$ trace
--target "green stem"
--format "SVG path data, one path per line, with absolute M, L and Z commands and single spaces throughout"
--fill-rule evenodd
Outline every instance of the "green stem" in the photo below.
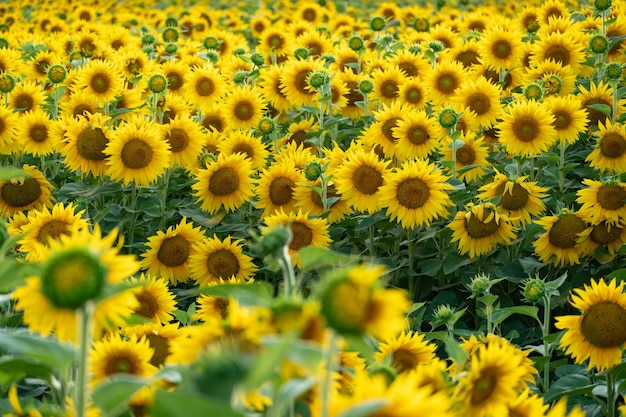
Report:
M 543 383 L 544 393 L 548 392 L 550 383 L 550 370 L 551 348 L 550 343 L 546 339 L 549 333 L 550 329 L 550 296 L 545 295 L 543 299 L 544 301 L 544 313 L 542 326 L 542 330 L 544 350 L 544 354 L 547 360 L 544 365 L 543 376 Z
M 560 143 L 559 166 L 559 194 L 562 198 L 565 190 L 564 183 L 565 179 L 565 175 L 563 171 L 565 162 L 565 151 L 568 144 L 565 140 L 561 140 Z
M 606 371 L 607 400 L 607 417 L 616 417 L 616 407 L 615 390 L 613 376 L 610 369 Z
M 91 348 L 92 338 L 92 321 L 94 306 L 93 301 L 89 301 L 77 312 L 79 347 L 77 365 L 77 375 L 75 401 L 77 417 L 85 417 L 87 414 L 87 404 L 89 395 L 89 376 L 88 372 L 89 360 L 89 352 Z
M 368 228 L 369 244 L 369 249 L 370 255 L 374 260 L 376 257 L 375 243 L 374 232 L 374 228 L 371 224 Z
M 611 123 L 615 123 L 616 122 L 617 114 L 616 116 L 619 99 L 618 94 L 618 81 L 616 80 L 612 80 L 608 82 L 611 86 L 613 91 L 612 92 L 613 103 L 611 111 Z
M 130 203 L 128 209 L 131 210 L 131 216 L 129 225 L 128 236 L 128 253 L 133 253 L 134 236 L 134 232 L 137 219 L 137 212 L 136 208 L 137 202 L 137 187 L 134 181 L 131 185 L 131 198 Z
M 493 333 L 492 315 L 493 309 L 491 304 L 485 304 L 485 312 L 487 323 L 487 334 L 489 334 Z
M 414 247 L 414 230 L 409 228 L 408 235 L 408 270 L 413 272 Z M 416 291 L 416 287 L 415 276 L 409 273 L 408 278 L 409 293 L 411 302 L 415 302 Z
M 327 177 L 325 177 L 323 173 L 320 176 L 321 193 L 321 197 L 323 208 L 324 213 L 328 212 L 329 210 L 328 197 L 328 181 Z
M 296 280 L 290 257 L 288 250 L 288 245 L 285 245 L 282 250 L 278 259 L 283 275 L 284 285 L 286 298 L 287 296 L 289 298 L 294 296 L 296 291 Z
M 335 346 L 336 336 L 334 331 L 330 329 L 330 334 L 327 349 L 325 353 L 326 359 L 326 373 L 321 390 L 322 394 L 321 417 L 328 417 L 330 414 L 329 410 L 330 398 L 330 393 L 332 390 L 332 374 L 334 371 L 336 366 L 335 361 Z
M 169 180 L 170 179 L 172 168 L 167 168 L 162 178 L 163 184 L 163 188 L 161 196 L 160 206 L 161 218 L 161 229 L 164 229 L 166 225 L 165 215 L 166 211 Z

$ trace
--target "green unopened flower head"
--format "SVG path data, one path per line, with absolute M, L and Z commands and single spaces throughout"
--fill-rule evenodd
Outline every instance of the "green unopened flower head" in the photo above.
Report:
M 480 273 L 472 278 L 468 288 L 472 291 L 473 296 L 478 296 L 483 295 L 489 293 L 491 286 L 491 280 L 489 274 Z
M 541 101 L 544 94 L 544 88 L 538 83 L 533 82 L 526 85 L 523 89 L 523 94 L 528 100 Z
M 439 40 L 432 40 L 428 42 L 428 46 L 433 52 L 437 53 L 442 51 L 445 49 L 445 45 Z
M 419 55 L 422 51 L 422 49 L 420 45 L 418 44 L 411 44 L 407 49 L 409 52 L 415 55 Z
M 141 37 L 141 41 L 143 45 L 153 45 L 156 41 L 156 40 L 155 36 L 150 33 L 146 33 Z
M 5 49 L 9 48 L 9 44 L 8 40 L 4 38 L 0 38 L 0 49 Z
M 262 236 L 251 246 L 252 250 L 260 257 L 274 256 L 278 255 L 291 240 L 292 236 L 290 226 L 281 225 L 277 225 L 264 232 Z
M 157 94 L 164 92 L 167 88 L 168 84 L 167 79 L 164 75 L 160 74 L 153 74 L 148 80 L 148 88 L 152 93 Z
M 49 81 L 53 84 L 57 84 L 61 83 L 66 79 L 67 75 L 67 70 L 64 65 L 58 64 L 53 64 L 48 68 L 47 73 L 47 77 Z
M 539 302 L 546 293 L 546 286 L 544 280 L 537 276 L 526 279 L 522 283 L 522 293 L 526 301 L 533 304 Z
M 274 120 L 268 117 L 263 117 L 259 122 L 257 130 L 262 134 L 265 135 L 271 134 L 275 130 L 276 126 Z
M 174 27 L 178 26 L 178 20 L 174 17 L 172 16 L 170 16 L 166 18 L 165 22 L 165 26 L 168 27 Z
M 386 22 L 384 17 L 380 16 L 375 16 L 370 20 L 369 25 L 370 29 L 374 31 L 379 32 L 383 30 L 386 26 Z
M 364 41 L 363 39 L 360 35 L 356 34 L 351 36 L 348 40 L 348 45 L 350 49 L 356 52 L 361 51 L 364 47 Z
M 321 165 L 318 161 L 314 160 L 312 161 L 311 161 L 305 166 L 304 171 L 305 176 L 307 180 L 312 181 L 317 180 L 323 172 L 323 170 Z
M 372 92 L 374 88 L 374 85 L 372 81 L 368 79 L 364 79 L 359 82 L 358 87 L 359 91 L 363 94 L 368 94 Z
M 203 41 L 203 47 L 208 50 L 212 49 L 214 50 L 218 50 L 221 44 L 221 42 L 217 37 L 213 36 L 207 36 Z
M 233 50 L 233 54 L 237 56 L 245 54 L 246 52 L 244 48 L 236 48 Z
M 622 64 L 617 62 L 612 62 L 607 64 L 605 70 L 605 74 L 608 80 L 618 80 L 622 77 L 622 73 L 624 68 Z
M 193 382 L 196 390 L 204 396 L 215 401 L 225 398 L 231 398 L 235 389 L 244 379 L 248 374 L 251 366 L 250 359 L 238 349 L 227 348 L 222 345 L 217 345 L 213 344 L 208 350 L 194 365 L 191 376 L 189 380 Z
M 612 0 L 594 0 L 593 5 L 595 10 L 601 12 L 603 12 L 609 9 L 612 5 Z
M 171 42 L 166 44 L 164 50 L 168 55 L 172 56 L 176 54 L 178 50 L 178 46 L 175 43 Z
M 376 363 L 368 367 L 368 374 L 371 376 L 377 376 L 379 375 L 383 377 L 388 386 L 392 384 L 397 376 L 397 371 L 391 366 L 387 364 L 381 363 Z
M 308 79 L 308 83 L 312 88 L 318 89 L 324 85 L 330 83 L 330 76 L 327 71 L 323 70 L 315 70 L 309 75 Z
M 243 84 L 246 80 L 247 76 L 247 72 L 243 70 L 238 70 L 233 76 L 233 82 L 236 84 Z
M 217 161 L 217 156 L 213 153 L 205 150 L 200 156 L 199 158 L 199 162 L 201 167 L 206 168 L 213 163 Z
M 154 52 L 154 45 L 152 44 L 147 44 L 142 46 L 142 52 L 148 55 Z
M 428 32 L 430 28 L 430 23 L 428 19 L 424 17 L 417 17 L 413 22 L 413 27 L 416 31 L 421 32 Z
M 438 306 L 436 310 L 433 313 L 433 317 L 432 321 L 434 326 L 436 327 L 440 325 L 450 325 L 454 324 L 454 317 L 456 312 L 455 308 L 450 306 L 451 305 L 443 304 Z
M 250 57 L 252 63 L 258 67 L 264 66 L 265 60 L 264 56 L 258 53 L 253 53 Z
M 606 53 L 609 49 L 609 39 L 604 35 L 599 33 L 592 36 L 589 40 L 589 48 L 593 53 L 597 54 L 601 54 Z
M 300 47 L 296 49 L 295 49 L 293 53 L 294 53 L 294 57 L 299 60 L 304 60 L 308 59 L 310 54 L 309 53 L 308 49 L 304 47 Z
M 324 62 L 326 67 L 335 62 L 336 62 L 336 59 L 334 55 L 330 54 L 323 54 L 321 57 L 321 58 Z
M 219 55 L 217 51 L 212 49 L 210 49 L 205 52 L 206 59 L 214 65 L 218 62 L 219 58 Z
M 459 119 L 459 116 L 455 110 L 449 107 L 446 107 L 439 112 L 438 119 L 439 124 L 444 128 L 449 129 L 455 127 Z
M 174 27 L 167 27 L 162 33 L 162 38 L 164 42 L 175 42 L 179 39 L 179 34 L 178 30 Z

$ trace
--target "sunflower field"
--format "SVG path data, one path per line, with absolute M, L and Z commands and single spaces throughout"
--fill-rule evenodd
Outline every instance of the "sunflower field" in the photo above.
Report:
M 626 416 L 626 0 L 457 0 L 381 2 L 352 0 L 203 2 L 199 0 L 19 0 L 0 3 L 0 416 L 246 417 L 536 417 Z

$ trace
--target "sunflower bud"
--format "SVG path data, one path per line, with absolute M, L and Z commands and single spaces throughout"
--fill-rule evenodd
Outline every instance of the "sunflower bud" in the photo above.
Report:
M 207 36 L 203 41 L 203 47 L 208 50 L 212 49 L 214 50 L 218 50 L 219 48 L 221 43 L 219 39 L 213 36 Z
M 210 49 L 205 53 L 206 59 L 214 65 L 218 62 L 219 58 L 219 54 L 214 50 Z
M 409 46 L 407 50 L 412 54 L 417 55 L 419 55 L 422 51 L 422 49 L 420 45 L 418 44 L 413 44 Z
M 544 93 L 544 89 L 540 84 L 536 83 L 528 83 L 523 89 L 523 94 L 528 100 L 541 101 Z
M 597 54 L 601 54 L 606 53 L 609 49 L 609 39 L 605 35 L 601 34 L 596 34 L 589 39 L 589 48 L 593 53 Z
M 593 5 L 593 6 L 596 11 L 603 12 L 609 9 L 612 5 L 612 0 L 594 0 Z
M 563 82 L 562 78 L 556 74 L 546 74 L 542 80 L 545 91 L 546 89 L 546 94 L 550 94 L 555 95 L 559 94 L 562 90 Z
M 372 81 L 368 79 L 363 79 L 365 80 L 360 81 L 358 85 L 358 87 L 359 91 L 363 94 L 368 94 L 372 92 L 374 88 L 373 82 Z
M 244 55 L 246 52 L 244 48 L 235 48 L 233 51 L 233 55 L 237 56 Z
M 312 72 L 308 78 L 308 84 L 312 87 L 316 89 L 320 88 L 324 85 L 330 83 L 330 76 L 326 71 L 322 70 L 317 70 Z
M 151 92 L 155 94 L 161 93 L 165 91 L 168 85 L 167 79 L 164 75 L 160 74 L 154 74 L 149 78 L 148 83 L 148 87 Z
M 166 18 L 165 22 L 165 26 L 168 27 L 174 27 L 178 26 L 178 20 L 174 17 L 170 16 Z
M 175 42 L 178 40 L 179 36 L 178 30 L 174 27 L 167 27 L 162 33 L 162 37 L 163 41 L 167 43 L 171 42 Z
M 356 52 L 361 51 L 364 47 L 364 41 L 362 37 L 357 34 L 352 36 L 348 39 L 348 45 L 350 49 Z
M 539 302 L 546 293 L 546 287 L 545 282 L 541 279 L 536 276 L 528 279 L 522 282 L 522 293 L 526 301 L 533 304 Z
M 455 315 L 456 311 L 455 308 L 448 305 L 439 305 L 433 313 L 433 317 L 432 322 L 434 327 L 437 327 L 441 325 L 453 325 L 455 321 Z
M 415 19 L 413 23 L 413 27 L 416 31 L 421 32 L 428 32 L 430 28 L 430 23 L 428 19 L 424 17 L 419 17 Z
M 392 366 L 385 364 L 373 364 L 368 367 L 368 374 L 374 377 L 379 376 L 383 378 L 387 385 L 391 385 L 391 383 L 395 380 L 397 376 L 397 372 Z
M 438 121 L 441 126 L 446 129 L 450 129 L 455 127 L 459 119 L 459 116 L 454 109 L 448 107 L 441 110 L 438 116 Z
M 443 51 L 445 49 L 445 45 L 439 40 L 430 40 L 432 41 L 428 42 L 428 48 L 432 50 L 435 54 L 436 53 Z
M 178 47 L 175 43 L 174 43 L 171 42 L 166 44 L 164 49 L 165 53 L 171 56 L 176 54 Z
M 246 81 L 247 73 L 246 71 L 240 70 L 233 75 L 233 82 L 236 84 L 242 84 Z
M 380 32 L 381 31 L 385 28 L 386 24 L 384 17 L 379 16 L 375 16 L 370 20 L 369 25 L 370 29 L 376 32 Z
M 149 33 L 145 33 L 141 38 L 141 41 L 144 46 L 147 45 L 151 45 L 155 43 L 156 41 L 156 40 L 155 36 Z
M 290 226 L 278 225 L 270 229 L 259 238 L 260 239 L 251 246 L 253 250 L 259 257 L 265 257 L 275 255 L 282 251 L 286 245 L 288 245 L 291 239 L 291 233 Z
M 323 171 L 321 164 L 317 161 L 313 160 L 306 165 L 304 169 L 304 173 L 307 180 L 311 181 L 315 181 L 316 180 L 322 175 Z
M 605 74 L 608 80 L 619 80 L 622 76 L 623 69 L 623 65 L 617 62 L 612 62 L 607 64 L 605 70 Z
M 253 64 L 259 67 L 263 66 L 265 62 L 265 58 L 261 54 L 257 53 L 253 53 L 250 58 Z
M 468 288 L 472 291 L 473 296 L 475 297 L 489 293 L 492 284 L 490 278 L 488 274 L 480 273 L 472 278 Z
M 309 52 L 307 48 L 301 47 L 294 50 L 294 57 L 299 60 L 304 60 L 308 59 L 309 55 Z
M 152 53 L 154 50 L 153 45 L 151 44 L 147 44 L 142 47 L 142 52 L 148 55 Z
M 236 387 L 241 383 L 248 373 L 250 368 L 250 360 L 236 349 L 227 349 L 222 347 L 218 347 L 216 352 L 211 352 L 202 356 L 200 360 L 196 362 L 191 372 L 193 376 L 190 378 L 194 383 L 196 390 L 214 401 L 222 401 L 226 398 L 231 398 Z
M 266 135 L 271 134 L 275 129 L 275 121 L 268 117 L 263 117 L 259 122 L 257 129 L 261 134 Z
M 324 62 L 327 68 L 329 64 L 331 64 L 337 61 L 333 54 L 323 54 L 321 57 L 321 58 Z
M 199 162 L 201 167 L 206 168 L 211 164 L 217 161 L 217 157 L 214 153 L 205 151 L 200 155 L 199 160 Z
M 47 72 L 47 76 L 49 81 L 54 84 L 58 84 L 62 82 L 66 79 L 67 75 L 67 71 L 64 65 L 58 64 L 53 64 L 48 68 Z

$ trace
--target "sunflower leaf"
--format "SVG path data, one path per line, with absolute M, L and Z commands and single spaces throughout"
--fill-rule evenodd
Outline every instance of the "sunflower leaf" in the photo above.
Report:
M 0 293 L 7 293 L 13 290 L 18 286 L 23 284 L 27 277 L 38 274 L 40 271 L 40 267 L 35 264 L 19 262 L 17 260 L 9 258 L 0 258 Z
M 23 356 L 48 365 L 53 369 L 63 371 L 68 369 L 71 365 L 75 356 L 75 351 L 71 346 L 57 341 L 51 338 L 44 338 L 27 332 L 23 330 L 16 330 L 0 329 L 0 347 L 8 352 L 18 356 Z
M 364 417 L 372 415 L 381 408 L 388 403 L 388 400 L 376 399 L 374 400 L 367 400 L 362 402 L 357 405 L 350 408 L 342 413 L 337 416 L 339 417 Z
M 121 414 L 128 408 L 127 403 L 133 394 L 141 388 L 146 385 L 146 381 L 137 377 L 129 375 L 119 375 L 99 384 L 94 390 L 92 394 L 92 398 L 95 404 L 108 416 L 117 416 Z
M 569 374 L 559 379 L 552 384 L 544 397 L 544 403 L 550 403 L 564 396 L 580 395 L 585 394 L 590 394 L 596 385 L 592 382 L 590 378 L 584 375 L 576 374 Z
M 192 289 L 183 291 L 183 295 L 198 295 L 203 294 L 217 297 L 227 299 L 231 296 L 237 300 L 242 305 L 257 305 L 266 304 L 271 301 L 273 294 L 273 287 L 268 283 L 258 281 L 246 284 L 222 284 L 206 287 Z
M 359 259 L 355 256 L 332 251 L 325 248 L 312 246 L 304 247 L 299 252 L 302 263 L 302 270 L 305 271 L 310 269 L 355 263 Z
M 598 111 L 608 116 L 610 115 L 612 110 L 610 106 L 607 104 L 597 103 L 599 104 L 593 104 L 587 105 L 587 108 L 593 109 Z
M 6 181 L 18 178 L 27 178 L 31 177 L 31 174 L 21 169 L 17 168 L 5 167 L 0 167 L 0 181 Z
M 7 355 L 0 358 L 0 389 L 7 391 L 11 384 L 15 383 L 26 377 L 33 377 L 40 378 L 51 383 L 52 377 L 52 369 L 44 363 L 40 363 L 30 358 L 24 358 Z
M 234 411 L 228 406 L 221 403 L 217 403 L 208 399 L 193 394 L 174 391 L 175 392 L 169 392 L 161 390 L 157 390 L 155 394 L 153 406 L 150 414 L 154 417 L 178 417 L 201 416 L 243 417 L 243 415 Z
M 272 343 L 266 351 L 258 357 L 244 381 L 244 388 L 251 390 L 259 387 L 275 373 L 278 366 L 281 363 L 295 341 L 297 337 L 297 333 L 288 333 L 276 343 Z

